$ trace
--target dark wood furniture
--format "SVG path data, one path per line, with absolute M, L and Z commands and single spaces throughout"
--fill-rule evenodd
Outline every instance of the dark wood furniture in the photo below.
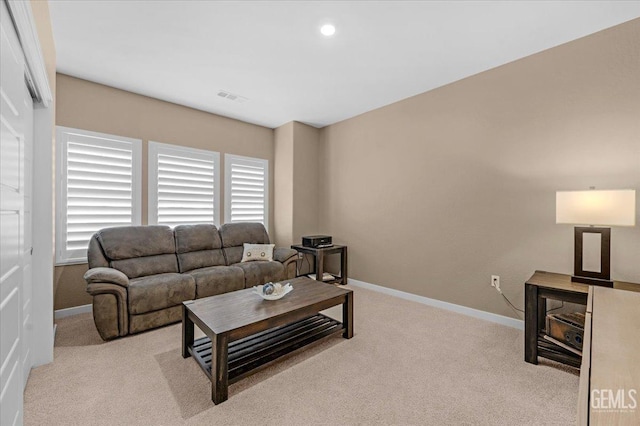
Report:
M 581 367 L 581 357 L 543 338 L 545 332 L 546 300 L 551 299 L 586 305 L 589 285 L 573 282 L 570 275 L 540 271 L 536 271 L 525 284 L 525 361 L 537 365 L 539 356 L 566 364 L 577 368 Z M 614 281 L 612 288 L 640 292 L 640 285 L 631 283 Z
M 329 283 L 347 284 L 348 280 L 347 267 L 347 246 L 341 245 L 334 245 L 330 247 L 320 248 L 307 247 L 300 245 L 292 245 L 291 248 L 296 250 L 301 253 L 312 255 L 314 258 L 316 280 L 321 282 L 324 272 L 324 257 L 333 254 L 340 254 L 340 261 L 341 267 L 340 276 L 332 280 L 323 281 Z
M 574 274 L 571 281 L 593 285 L 599 285 L 609 287 L 613 287 L 613 281 L 610 280 L 610 264 L 611 228 L 605 227 L 575 227 L 574 236 Z M 585 270 L 583 264 L 583 245 L 585 233 L 599 234 L 601 242 L 600 252 L 601 256 L 600 261 L 600 272 Z
M 578 425 L 640 425 L 640 410 L 637 393 L 640 381 L 640 294 L 594 286 L 589 289 L 585 321 L 583 357 L 580 375 L 578 406 Z
M 305 276 L 286 281 L 295 289 L 281 299 L 273 301 L 264 300 L 250 289 L 246 289 L 183 303 L 182 336 L 182 356 L 187 359 L 191 354 L 212 382 L 212 402 L 218 404 L 228 399 L 228 385 L 237 381 L 285 356 L 293 354 L 307 345 L 340 333 L 348 340 L 353 336 L 353 292 L 347 289 L 321 284 Z M 323 310 L 342 303 L 342 323 L 319 313 Z M 194 323 L 207 335 L 194 341 Z

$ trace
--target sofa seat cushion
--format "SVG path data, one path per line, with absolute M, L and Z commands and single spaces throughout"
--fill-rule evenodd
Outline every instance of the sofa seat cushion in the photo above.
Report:
M 284 267 L 282 263 L 274 261 L 255 261 L 251 262 L 239 263 L 232 265 L 242 269 L 244 271 L 245 283 L 245 288 L 272 282 L 280 281 L 284 279 Z
M 240 268 L 232 266 L 214 266 L 192 270 L 187 273 L 195 278 L 196 290 L 196 298 L 202 298 L 238 290 L 244 289 L 244 271 Z
M 169 273 L 166 273 L 137 278 L 130 280 L 128 291 L 128 301 L 130 314 L 141 314 L 178 305 L 185 300 L 191 300 L 195 299 L 195 281 L 193 277 L 187 274 Z

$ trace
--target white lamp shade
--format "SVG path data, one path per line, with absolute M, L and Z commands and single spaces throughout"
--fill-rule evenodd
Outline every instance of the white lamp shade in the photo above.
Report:
M 556 196 L 556 223 L 563 224 L 600 225 L 607 226 L 635 226 L 635 209 L 636 205 L 635 190 L 588 190 L 586 191 L 557 191 Z

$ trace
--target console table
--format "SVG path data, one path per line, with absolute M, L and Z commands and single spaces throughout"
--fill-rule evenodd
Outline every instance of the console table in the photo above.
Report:
M 640 334 L 640 293 L 595 286 L 591 286 L 589 290 L 585 321 L 583 355 L 580 378 L 578 405 L 578 425 L 640 425 Z
M 546 314 L 546 299 L 551 299 L 586 305 L 590 285 L 572 282 L 570 275 L 540 271 L 536 271 L 533 275 L 525 284 L 525 361 L 537 365 L 539 356 L 579 368 L 581 364 L 581 357 L 543 338 L 544 334 Z M 640 285 L 626 282 L 614 281 L 613 289 L 640 292 Z
M 339 254 L 341 258 L 340 262 L 341 266 L 340 276 L 332 280 L 328 280 L 323 282 L 331 283 L 347 284 L 348 277 L 347 272 L 347 246 L 341 245 L 334 245 L 330 247 L 318 248 L 308 247 L 300 245 L 292 245 L 291 248 L 301 253 L 312 255 L 315 261 L 315 272 L 317 281 L 324 281 L 322 279 L 324 272 L 324 260 L 325 256 L 333 254 Z

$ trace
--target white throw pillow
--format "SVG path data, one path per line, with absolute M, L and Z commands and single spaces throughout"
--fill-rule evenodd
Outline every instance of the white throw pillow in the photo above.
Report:
M 275 244 L 250 244 L 244 243 L 244 249 L 242 258 L 241 262 L 256 261 L 273 261 L 273 252 Z

